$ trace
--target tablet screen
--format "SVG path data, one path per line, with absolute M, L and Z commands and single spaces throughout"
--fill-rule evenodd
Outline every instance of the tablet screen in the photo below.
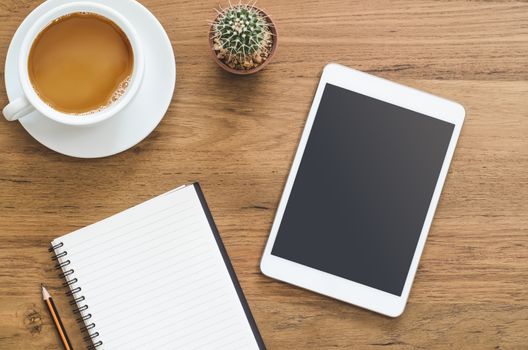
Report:
M 453 124 L 332 85 L 326 84 L 324 91 L 271 253 L 276 256 L 399 296 L 401 295 L 417 244 L 454 128 Z

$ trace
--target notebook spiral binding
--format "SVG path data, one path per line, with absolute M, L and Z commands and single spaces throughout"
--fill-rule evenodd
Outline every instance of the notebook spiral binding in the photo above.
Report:
M 57 251 L 64 246 L 63 241 L 49 247 L 49 252 L 54 254 L 51 260 L 56 261 L 55 269 L 63 271 L 58 276 L 66 281 L 62 285 L 69 288 L 69 291 L 64 294 L 71 298 L 70 304 L 73 308 L 73 313 L 80 316 L 76 319 L 78 323 L 85 323 L 81 328 L 81 332 L 88 334 L 83 339 L 88 345 L 88 350 L 94 350 L 103 345 L 103 341 L 96 339 L 101 334 L 93 329 L 96 327 L 95 322 L 90 322 L 93 314 L 86 312 L 89 308 L 88 304 L 85 303 L 86 299 L 83 295 L 78 294 L 83 290 L 79 285 L 75 286 L 79 281 L 74 275 L 76 271 L 72 268 L 66 269 L 72 262 L 68 259 L 64 259 L 68 254 L 67 250 Z

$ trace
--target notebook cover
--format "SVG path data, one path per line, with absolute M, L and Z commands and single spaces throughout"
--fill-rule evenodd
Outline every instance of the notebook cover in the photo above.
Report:
M 251 328 L 256 341 L 261 350 L 265 350 L 266 348 L 250 309 L 230 260 L 227 252 L 224 246 L 206 201 L 204 195 L 198 182 L 194 182 L 193 185 L 199 198 L 201 204 L 215 238 L 217 244 L 234 286 Z

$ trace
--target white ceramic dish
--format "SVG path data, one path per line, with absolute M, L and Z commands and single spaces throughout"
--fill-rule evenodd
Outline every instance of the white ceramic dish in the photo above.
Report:
M 132 99 L 111 118 L 83 127 L 69 125 L 47 118 L 37 110 L 19 120 L 22 126 L 38 141 L 45 146 L 55 151 L 72 157 L 93 158 L 109 156 L 131 148 L 150 134 L 163 118 L 171 101 L 174 92 L 176 75 L 176 65 L 171 43 L 164 29 L 151 12 L 134 0 L 117 0 L 111 1 L 93 0 L 90 2 L 102 4 L 118 13 L 129 22 L 140 42 L 144 60 L 144 68 L 141 81 Z M 8 99 L 12 101 L 25 94 L 20 80 L 19 57 L 22 45 L 28 33 L 44 14 L 72 2 L 67 0 L 49 0 L 40 5 L 28 15 L 19 27 L 12 40 L 7 55 L 5 70 L 5 80 Z
M 336 64 L 329 64 L 324 69 L 291 169 L 277 211 L 261 262 L 261 270 L 265 275 L 374 311 L 393 317 L 399 316 L 404 310 L 433 217 L 461 129 L 465 114 L 464 108 L 457 103 L 377 77 Z M 418 241 L 401 295 L 396 295 L 377 289 L 294 262 L 271 254 L 302 158 L 319 106 L 324 89 L 327 83 L 398 106 L 423 114 L 425 119 L 431 117 L 454 124 L 454 128 Z

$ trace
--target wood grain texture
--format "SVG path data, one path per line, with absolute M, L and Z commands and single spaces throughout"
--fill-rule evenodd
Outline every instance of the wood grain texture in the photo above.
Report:
M 215 66 L 207 51 L 207 22 L 217 1 L 142 0 L 144 4 L 159 18 L 172 40 L 177 59 L 177 88 L 166 118 L 148 138 L 129 151 L 106 159 L 82 160 L 58 155 L 35 142 L 18 123 L 0 123 L 0 349 L 60 349 L 58 340 L 40 296 L 39 283 L 47 282 L 62 313 L 74 345 L 83 349 L 81 337 L 47 253 L 47 244 L 55 237 L 94 222 L 183 183 L 199 179 L 267 346 L 271 349 L 528 349 L 528 3 L 524 1 L 371 1 L 259 0 L 259 4 L 272 15 L 280 30 L 280 46 L 274 61 L 263 71 L 252 77 L 232 77 Z M 323 64 L 334 61 L 458 101 L 466 107 L 467 117 L 405 313 L 400 318 L 391 319 L 266 278 L 259 271 L 258 264 Z M 29 0 L 1 0 L 0 5 L 0 58 L 3 63 L 11 37 L 22 20 L 40 1 Z M 6 103 L 5 87 L 0 85 L 0 106 Z

